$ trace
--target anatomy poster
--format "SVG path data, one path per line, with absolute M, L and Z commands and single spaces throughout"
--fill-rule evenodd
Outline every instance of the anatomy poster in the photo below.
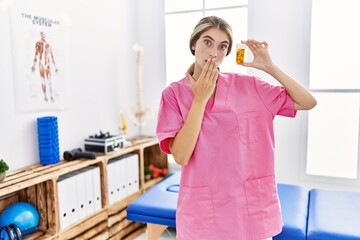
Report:
M 41 11 L 28 8 L 17 7 L 13 6 L 10 10 L 10 26 L 12 46 L 12 54 L 16 112 L 53 111 L 58 111 L 66 109 L 68 104 L 67 85 L 67 78 L 68 68 L 67 64 L 68 52 L 68 21 L 63 16 L 46 11 Z

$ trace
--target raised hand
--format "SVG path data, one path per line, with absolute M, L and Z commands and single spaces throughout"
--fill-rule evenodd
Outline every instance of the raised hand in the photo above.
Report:
M 268 51 L 268 43 L 264 41 L 261 42 L 256 40 L 251 39 L 246 41 L 242 41 L 242 43 L 246 44 L 248 47 L 252 52 L 254 57 L 252 61 L 250 62 L 245 62 L 241 65 L 248 67 L 252 67 L 257 69 L 262 70 L 267 72 L 268 68 L 272 66 L 273 64 L 270 55 Z
M 190 82 L 190 85 L 193 91 L 194 95 L 194 101 L 198 101 L 198 102 L 203 104 L 207 102 L 209 99 L 214 93 L 218 76 L 218 64 L 215 59 L 216 58 L 210 58 L 206 62 L 202 71 L 198 79 L 196 80 L 188 73 L 187 72 L 187 76 Z

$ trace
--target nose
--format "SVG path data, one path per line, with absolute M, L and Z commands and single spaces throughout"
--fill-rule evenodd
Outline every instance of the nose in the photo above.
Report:
M 211 53 L 209 54 L 211 58 L 213 57 L 217 57 L 217 49 L 213 49 L 209 52 Z

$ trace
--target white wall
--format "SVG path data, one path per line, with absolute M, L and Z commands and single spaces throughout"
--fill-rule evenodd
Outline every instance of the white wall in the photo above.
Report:
M 8 162 L 12 171 L 38 162 L 38 150 L 36 124 L 36 118 L 41 116 L 54 115 L 58 117 L 59 130 L 60 152 L 77 147 L 83 147 L 84 138 L 101 130 L 116 134 L 120 123 L 119 114 L 120 109 L 127 114 L 135 101 L 135 56 L 132 47 L 137 37 L 136 29 L 136 2 L 132 0 L 108 0 L 104 1 L 86 0 L 30 0 L 35 8 L 37 4 L 48 5 L 49 9 L 65 13 L 70 18 L 72 23 L 69 33 L 69 77 L 68 88 L 70 97 L 68 110 L 58 112 L 15 113 L 11 47 L 11 42 L 9 30 L 8 2 L 15 5 L 22 4 L 24 0 L 7 1 L 3 0 L 0 4 L 0 93 L 1 98 L 0 105 L 1 116 L 0 121 L 0 157 Z M 129 135 L 137 135 L 137 130 L 128 119 Z
M 55 115 L 59 117 L 60 151 L 82 146 L 84 138 L 101 130 L 116 133 L 119 125 L 119 111 L 123 110 L 127 115 L 135 102 L 135 55 L 131 46 L 137 41 L 144 49 L 143 89 L 145 105 L 153 108 L 154 114 L 143 130 L 144 134 L 155 135 L 156 117 L 161 92 L 165 85 L 165 54 L 163 6 L 164 0 L 108 0 L 104 1 L 84 0 L 42 0 L 49 2 L 68 15 L 72 21 L 69 49 L 70 57 L 69 89 L 71 97 L 68 110 L 60 112 L 45 112 L 16 114 L 14 110 L 14 96 L 8 14 L 6 8 L 2 11 L 1 4 L 10 1 L 0 0 L 0 120 L 0 157 L 8 161 L 12 170 L 38 162 L 36 123 L 36 117 L 47 115 Z M 309 44 L 311 0 L 250 0 L 249 5 L 249 37 L 268 41 L 272 58 L 279 66 L 306 86 L 308 85 L 309 62 Z M 335 184 L 324 184 L 310 180 L 304 175 L 307 112 L 299 112 L 295 119 L 277 117 L 275 121 L 276 139 L 276 174 L 279 182 L 292 183 L 312 187 L 316 186 L 331 188 L 352 188 Z M 130 136 L 137 135 L 138 131 L 127 116 Z M 265 74 L 255 71 L 249 71 L 250 74 L 255 74 L 272 82 L 271 78 Z M 16 4 L 22 0 L 14 0 Z
M 138 24 L 137 35 L 139 44 L 144 47 L 144 66 L 143 70 L 144 104 L 146 106 L 151 106 L 153 109 L 153 116 L 145 126 L 144 132 L 154 136 L 155 134 L 158 106 L 160 102 L 161 92 L 165 86 L 166 82 L 165 77 L 165 38 L 164 0 L 137 0 L 137 18 Z
M 267 41 L 270 45 L 269 49 L 274 62 L 284 70 L 294 77 L 305 86 L 308 87 L 309 75 L 311 11 L 311 4 L 312 0 L 251 0 L 249 3 L 249 38 L 254 38 Z M 340 179 L 309 176 L 305 174 L 306 162 L 307 116 L 307 112 L 303 112 L 299 111 L 295 119 L 280 117 L 275 118 L 276 160 L 276 172 L 277 180 L 284 183 L 297 184 L 310 188 L 316 187 L 334 189 L 358 190 L 359 181 L 352 181 Z M 273 81 L 266 74 L 255 71 L 250 71 L 251 74 L 256 74 L 271 82 Z
M 253 38 L 266 40 L 269 44 L 269 50 L 274 62 L 285 71 L 294 77 L 304 85 L 308 87 L 309 59 L 309 46 L 310 26 L 311 0 L 294 0 L 290 1 L 284 0 L 255 0 L 249 2 L 249 38 Z M 276 157 L 276 170 L 277 178 L 278 182 L 295 183 L 299 184 L 302 181 L 301 176 L 301 167 L 305 159 L 304 150 L 306 127 L 307 113 L 299 111 L 295 119 L 291 119 L 282 117 L 276 117 L 275 121 Z M 262 73 L 256 71 L 252 71 L 253 74 L 257 74 L 271 82 L 273 81 L 270 77 Z

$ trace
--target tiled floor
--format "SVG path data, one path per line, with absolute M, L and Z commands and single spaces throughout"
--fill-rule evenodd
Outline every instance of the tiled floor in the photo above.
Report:
M 176 236 L 176 232 L 175 229 L 172 228 L 168 228 L 168 229 L 164 231 L 164 233 L 160 236 L 159 240 L 175 240 Z M 144 232 L 143 234 L 136 238 L 135 240 L 146 240 L 146 235 Z

